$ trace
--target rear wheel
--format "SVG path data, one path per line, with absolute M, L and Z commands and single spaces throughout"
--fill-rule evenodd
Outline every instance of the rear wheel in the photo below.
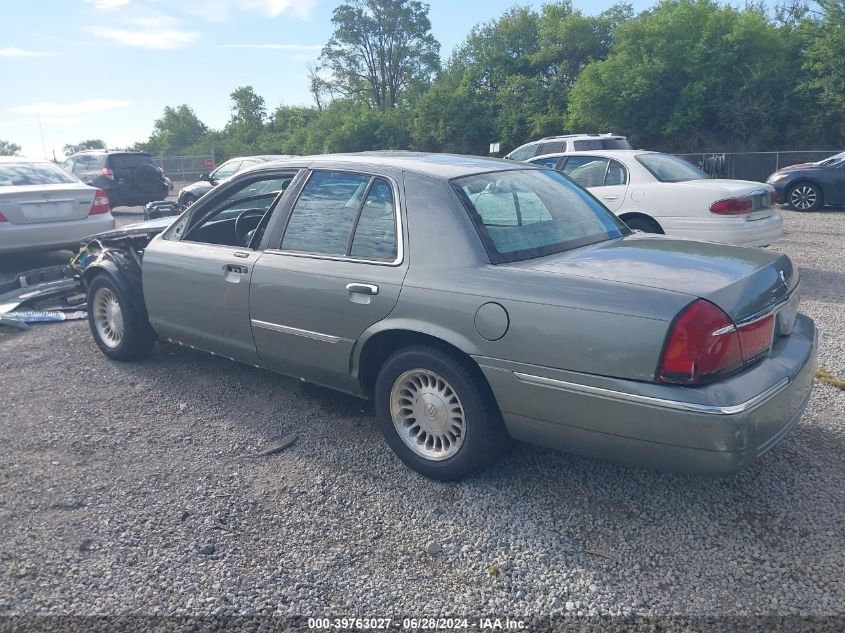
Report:
M 799 211 L 812 211 L 822 207 L 822 193 L 819 187 L 812 183 L 804 182 L 797 184 L 790 189 L 787 198 L 788 206 L 794 210 Z
M 122 361 L 135 360 L 146 356 L 151 350 L 156 338 L 152 328 L 133 309 L 123 291 L 108 274 L 99 274 L 90 281 L 87 292 L 88 314 L 89 325 L 95 341 L 103 353 L 110 358 Z
M 457 480 L 476 473 L 494 460 L 506 442 L 507 436 L 501 416 L 491 392 L 478 371 L 456 355 L 431 347 L 410 347 L 395 352 L 383 365 L 377 378 L 374 393 L 376 412 L 386 441 L 406 465 L 428 477 L 441 480 Z
M 664 234 L 664 232 L 658 223 L 654 220 L 648 217 L 642 216 L 633 216 L 622 219 L 629 228 L 647 233 L 660 234 Z

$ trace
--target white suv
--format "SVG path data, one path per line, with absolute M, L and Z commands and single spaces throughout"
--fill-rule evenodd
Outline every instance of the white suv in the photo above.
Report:
M 535 156 L 576 151 L 615 150 L 630 150 L 632 147 L 625 136 L 609 134 L 572 134 L 566 135 L 547 137 L 527 143 L 515 149 L 503 158 L 518 161 L 525 161 Z

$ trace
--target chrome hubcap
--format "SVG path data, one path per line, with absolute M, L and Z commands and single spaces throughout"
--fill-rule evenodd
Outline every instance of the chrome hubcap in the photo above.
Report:
M 395 382 L 390 395 L 390 407 L 393 424 L 402 441 L 416 454 L 428 460 L 438 461 L 450 458 L 460 450 L 466 435 L 465 414 L 458 395 L 447 381 L 434 372 L 424 369 L 415 369 L 403 373 Z
M 794 208 L 804 210 L 809 209 L 815 205 L 817 198 L 815 190 L 811 187 L 805 185 L 796 187 L 790 194 L 790 202 Z
M 94 323 L 100 338 L 105 345 L 111 348 L 118 347 L 123 339 L 124 333 L 124 321 L 122 311 L 118 300 L 114 293 L 108 288 L 101 288 L 96 291 L 93 299 L 92 312 Z

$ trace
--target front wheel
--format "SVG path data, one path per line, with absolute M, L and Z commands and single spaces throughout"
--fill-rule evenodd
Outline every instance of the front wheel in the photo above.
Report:
M 191 206 L 196 202 L 196 198 L 190 194 L 185 194 L 182 198 L 180 204 L 186 208 Z
M 87 297 L 89 326 L 96 343 L 103 353 L 111 359 L 123 361 L 135 360 L 146 356 L 151 350 L 156 338 L 152 329 L 133 309 L 122 289 L 108 274 L 99 274 L 88 284 Z
M 797 184 L 790 189 L 787 198 L 788 206 L 794 210 L 799 211 L 812 211 L 816 210 L 822 206 L 822 193 L 819 187 L 812 183 L 805 182 Z
M 457 355 L 429 347 L 410 347 L 395 352 L 383 365 L 378 375 L 374 392 L 376 413 L 386 441 L 406 465 L 428 477 L 440 480 L 457 480 L 476 473 L 494 460 L 506 442 L 507 436 L 501 416 L 492 394 L 479 370 Z

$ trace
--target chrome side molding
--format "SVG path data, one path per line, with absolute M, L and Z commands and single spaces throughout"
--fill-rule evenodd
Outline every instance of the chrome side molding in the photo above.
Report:
M 255 327 L 303 337 L 328 343 L 338 343 L 343 338 L 327 334 L 296 328 L 259 320 L 252 319 L 251 324 Z
M 516 379 L 529 384 L 558 389 L 575 393 L 581 393 L 663 408 L 688 412 L 715 415 L 734 415 L 743 413 L 759 406 L 781 392 L 790 382 L 789 378 L 784 378 L 774 385 L 756 396 L 744 402 L 729 406 L 710 405 L 646 396 L 539 376 L 517 372 L 513 372 Z

